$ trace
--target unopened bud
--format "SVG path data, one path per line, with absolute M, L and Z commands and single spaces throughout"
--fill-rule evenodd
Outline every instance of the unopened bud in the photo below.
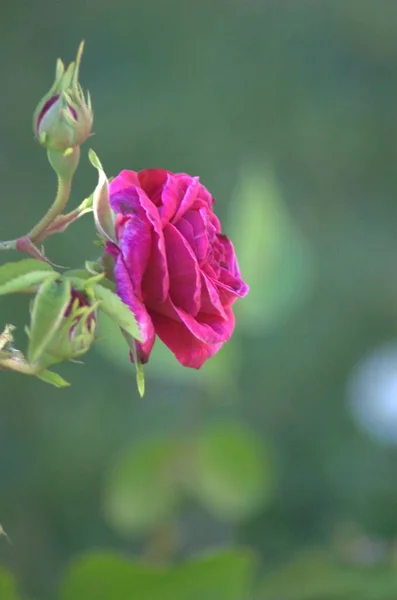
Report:
M 89 92 L 86 99 L 78 80 L 80 63 L 84 44 L 81 42 L 77 55 L 76 61 L 71 63 L 66 70 L 61 60 L 57 62 L 55 82 L 49 91 L 39 103 L 34 114 L 33 123 L 34 132 L 39 142 L 47 148 L 62 152 L 80 145 L 87 139 L 91 131 L 93 120 L 93 116 Z
M 63 321 L 60 327 L 46 351 L 47 355 L 56 362 L 64 361 L 75 359 L 84 354 L 88 351 L 95 339 L 95 334 L 97 323 L 96 309 L 97 305 L 93 296 L 89 289 L 79 290 L 72 288 L 71 293 L 71 300 L 65 312 Z

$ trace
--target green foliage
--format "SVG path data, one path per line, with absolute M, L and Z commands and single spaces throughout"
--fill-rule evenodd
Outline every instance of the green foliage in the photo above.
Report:
M 178 567 L 160 568 L 151 567 L 116 555 L 89 555 L 74 564 L 63 582 L 61 588 L 60 600 L 128 600 L 133 597 L 142 600 L 245 600 L 251 596 L 253 558 L 247 551 L 230 548 L 226 551 L 192 560 Z
M 10 294 L 11 293 L 20 292 L 35 286 L 43 282 L 46 278 L 50 276 L 53 270 L 49 264 L 39 260 L 31 259 L 24 259 L 19 261 L 3 264 L 0 268 L 0 295 Z
M 301 306 L 311 288 L 313 276 L 313 257 L 308 243 L 293 221 L 283 201 L 274 176 L 269 170 L 251 168 L 242 170 L 239 184 L 234 192 L 229 230 L 237 251 L 240 267 L 245 279 L 250 286 L 250 293 L 238 309 L 238 313 L 253 333 L 258 335 L 265 329 L 272 328 L 287 317 L 289 313 Z
M 172 517 L 176 509 L 179 497 L 177 485 L 179 475 L 178 466 L 182 449 L 181 444 L 176 441 L 167 439 L 148 440 L 127 450 L 119 457 L 108 475 L 104 491 L 104 508 L 105 514 L 110 523 L 123 535 L 150 529 Z
M 152 531 L 155 527 L 175 518 L 181 499 L 185 496 L 190 496 L 220 520 L 241 521 L 251 516 L 263 506 L 272 489 L 272 470 L 266 447 L 250 431 L 237 424 L 215 426 L 198 432 L 188 440 L 175 437 L 147 440 L 126 450 L 116 461 L 107 477 L 104 492 L 104 511 L 108 521 L 122 534 L 146 531 Z
M 102 311 L 115 323 L 133 337 L 139 341 L 142 341 L 139 329 L 134 316 L 129 307 L 127 307 L 117 295 L 110 290 L 99 284 L 93 286 L 95 298 L 100 301 L 99 308 Z
M 194 461 L 189 471 L 188 485 L 191 493 L 211 512 L 220 520 L 240 521 L 249 517 L 262 508 L 268 499 L 273 486 L 272 473 L 272 468 L 267 449 L 264 445 L 249 429 L 245 429 L 241 424 L 217 424 L 199 433 L 194 445 Z
M 14 577 L 11 572 L 4 568 L 5 567 L 0 566 L 0 596 L 1 600 L 21 600 L 17 590 L 17 586 L 16 581 Z
M 45 352 L 52 340 L 64 318 L 65 312 L 71 300 L 71 289 L 70 282 L 66 279 L 59 280 L 59 275 L 55 274 L 50 278 L 48 278 L 41 286 L 33 302 L 31 313 L 31 324 L 29 334 L 29 342 L 27 355 L 28 359 L 31 363 L 37 363 Z
M 38 373 L 37 377 L 44 382 L 54 386 L 58 388 L 68 387 L 70 384 L 66 381 L 58 374 L 49 370 L 45 370 Z
M 372 566 L 366 567 L 358 565 L 344 563 L 325 551 L 319 549 L 315 551 L 310 551 L 303 553 L 287 564 L 266 576 L 258 595 L 258 600 L 307 600 L 394 600 L 397 596 L 397 569 L 393 566 Z

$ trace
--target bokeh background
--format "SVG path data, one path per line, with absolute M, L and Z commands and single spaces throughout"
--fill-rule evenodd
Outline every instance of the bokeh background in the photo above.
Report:
M 239 254 L 241 269 L 252 290 L 236 307 L 237 325 L 234 339 L 199 372 L 182 368 L 158 342 L 146 370 L 146 397 L 140 400 L 123 341 L 105 320 L 97 347 L 86 356 L 85 365 L 66 365 L 58 369 L 73 385 L 58 391 L 35 379 L 2 372 L 0 382 L 0 522 L 11 539 L 0 538 L 0 599 L 7 600 L 392 600 L 397 599 L 397 135 L 397 2 L 386 0 L 112 0 L 4 1 L 0 9 L 0 238 L 22 235 L 35 223 L 52 200 L 56 184 L 43 150 L 32 140 L 31 113 L 52 82 L 56 57 L 72 60 L 81 38 L 86 40 L 81 83 L 92 92 L 96 135 L 85 145 L 70 204 L 75 206 L 95 188 L 96 174 L 86 155 L 93 146 L 110 176 L 125 168 L 139 169 L 154 166 L 197 174 L 217 199 L 216 209 Z M 46 243 L 46 251 L 55 263 L 76 268 L 98 256 L 93 225 L 89 216 Z M 18 324 L 17 342 L 23 348 L 28 305 L 26 295 L 1 298 L 0 322 Z

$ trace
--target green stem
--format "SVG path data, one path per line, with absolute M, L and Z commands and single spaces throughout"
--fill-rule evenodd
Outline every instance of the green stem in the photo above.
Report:
M 0 240 L 0 251 L 4 251 L 15 250 L 16 248 L 16 244 L 17 240 L 8 240 L 10 241 L 5 241 L 1 242 Z
M 44 239 L 46 230 L 63 211 L 69 199 L 73 177 L 75 171 L 78 165 L 80 154 L 80 147 L 76 147 L 63 154 L 57 151 L 48 150 L 48 158 L 50 163 L 57 175 L 58 183 L 57 195 L 52 205 L 44 216 L 31 230 L 27 235 L 22 238 L 0 242 L 0 251 L 16 250 L 18 247 L 18 243 L 22 240 L 33 243 Z
M 66 181 L 58 176 L 58 188 L 56 197 L 51 207 L 40 221 L 33 227 L 31 231 L 27 234 L 31 241 L 34 242 L 38 240 L 44 232 L 59 214 L 61 214 L 67 204 L 71 190 L 71 180 Z

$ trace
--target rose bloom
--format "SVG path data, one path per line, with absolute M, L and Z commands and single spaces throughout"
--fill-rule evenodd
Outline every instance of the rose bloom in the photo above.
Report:
M 232 335 L 235 323 L 232 306 L 236 299 L 248 294 L 248 287 L 241 278 L 233 245 L 221 231 L 221 225 L 213 210 L 214 199 L 197 177 L 156 169 L 150 169 L 139 172 L 124 170 L 110 183 L 110 206 L 116 214 L 115 222 L 117 243 L 107 242 L 106 250 L 115 259 L 114 274 L 118 294 L 134 313 L 144 342 L 137 345 L 141 362 L 147 362 L 157 334 L 183 366 L 200 368 L 207 359 L 215 354 Z

